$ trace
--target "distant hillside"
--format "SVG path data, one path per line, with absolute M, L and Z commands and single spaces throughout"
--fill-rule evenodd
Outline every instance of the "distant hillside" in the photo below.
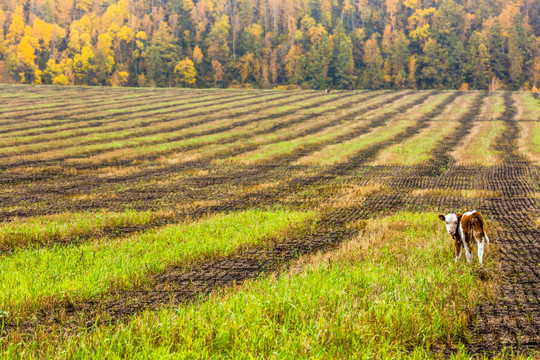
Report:
M 0 8 L 0 82 L 129 86 L 257 87 L 268 88 L 280 86 L 310 88 L 387 88 L 515 89 L 536 90 L 540 85 L 540 0 L 198 0 L 4 0 Z

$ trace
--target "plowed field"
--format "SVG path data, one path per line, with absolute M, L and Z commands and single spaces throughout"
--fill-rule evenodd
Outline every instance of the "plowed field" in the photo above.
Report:
M 7 357 L 16 351 L 31 356 L 48 356 L 56 345 L 85 333 L 128 323 L 142 314 L 166 308 L 181 309 L 219 295 L 221 291 L 241 294 L 245 283 L 293 272 L 307 256 L 329 253 L 367 232 L 361 224 L 401 213 L 430 214 L 480 210 L 488 220 L 492 248 L 488 255 L 489 269 L 461 261 L 458 268 L 486 286 L 495 286 L 494 295 L 459 307 L 458 312 L 466 318 L 463 332 L 448 339 L 404 341 L 404 353 L 414 354 L 417 346 L 430 355 L 524 353 L 540 351 L 540 98 L 527 92 L 388 91 L 332 91 L 330 95 L 315 91 L 285 91 L 39 87 L 0 85 L 0 244 L 2 276 L 0 290 L 1 347 Z M 455 264 L 449 251 L 443 262 Z M 304 355 L 325 356 L 307 349 Z M 439 239 L 450 247 L 447 234 Z M 114 356 L 129 356 L 125 349 Z M 174 248 L 177 241 L 187 245 Z

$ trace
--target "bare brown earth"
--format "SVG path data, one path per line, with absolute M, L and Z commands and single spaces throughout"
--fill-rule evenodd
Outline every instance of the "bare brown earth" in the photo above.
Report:
M 67 300 L 45 306 L 37 315 L 4 324 L 3 335 L 23 333 L 27 336 L 78 331 L 98 323 L 124 320 L 141 311 L 195 300 L 217 288 L 241 285 L 243 281 L 271 272 L 285 270 L 289 262 L 299 255 L 326 250 L 355 235 L 348 225 L 360 220 L 404 210 L 435 210 L 444 213 L 476 209 L 501 226 L 496 233 L 488 232 L 490 238 L 500 250 L 501 284 L 496 301 L 480 305 L 472 310 L 469 348 L 472 353 L 493 355 L 510 346 L 517 351 L 540 350 L 540 231 L 534 224 L 539 214 L 539 170 L 518 153 L 516 143 L 519 133 L 515 107 L 510 92 L 504 95 L 506 109 L 500 118 L 507 127 L 494 149 L 504 154 L 496 166 L 457 166 L 451 154 L 479 120 L 483 100 L 489 93 L 478 92 L 467 112 L 460 118 L 457 130 L 432 149 L 432 158 L 427 164 L 415 166 L 369 166 L 381 150 L 409 138 L 422 130 L 462 93 L 453 92 L 437 107 L 428 112 L 399 135 L 359 152 L 346 162 L 331 166 L 294 166 L 296 160 L 329 144 L 347 141 L 396 120 L 411 107 L 429 102 L 433 92 L 399 103 L 415 93 L 404 91 L 393 93 L 385 92 L 369 94 L 352 103 L 345 103 L 318 114 L 325 123 L 305 131 L 307 135 L 339 123 L 359 121 L 370 110 L 387 109 L 356 130 L 337 139 L 303 147 L 290 155 L 280 156 L 262 164 L 214 164 L 215 157 L 171 164 L 157 164 L 158 155 L 142 156 L 135 162 L 118 160 L 90 165 L 70 163 L 68 157 L 5 164 L 0 156 L 0 221 L 70 211 L 120 210 L 127 206 L 137 209 L 172 209 L 175 214 L 173 221 L 192 219 L 208 214 L 283 204 L 292 208 L 321 210 L 322 214 L 316 228 L 262 248 L 250 248 L 230 257 L 202 262 L 191 267 L 171 266 L 159 274 L 148 274 L 150 281 L 144 288 L 118 289 L 87 302 L 75 303 Z M 31 122 L 40 119 L 40 109 L 8 111 L 12 108 L 33 104 L 24 98 L 29 92 L 41 97 L 34 102 L 77 101 L 99 104 L 98 99 L 142 93 L 141 104 L 150 104 L 162 95 L 149 90 L 101 89 L 55 89 L 0 86 L 0 93 L 26 92 L 19 97 L 7 98 L 8 106 L 0 108 L 0 117 L 6 124 L 24 119 Z M 271 133 L 315 119 L 313 114 L 303 113 L 289 118 L 275 115 L 276 125 L 258 134 Z M 73 105 L 44 111 L 44 119 L 56 120 L 54 113 L 70 119 L 81 114 L 83 106 Z M 120 237 L 133 232 L 164 225 L 158 222 L 142 227 L 104 229 L 100 236 Z M 300 110 L 323 108 L 337 99 L 316 92 L 305 94 L 320 100 Z M 253 105 L 262 94 L 246 92 L 216 94 L 216 103 L 238 96 L 253 97 Z M 97 176 L 100 169 L 114 167 L 120 168 L 137 166 L 133 172 Z M 446 196 L 439 189 L 476 190 L 487 195 L 466 198 L 451 190 Z M 235 147 L 218 156 L 222 159 L 255 149 L 253 145 Z M 219 110 L 207 112 L 202 108 L 200 123 L 220 114 Z M 88 112 L 83 121 L 102 121 L 108 117 Z M 273 115 L 254 115 L 243 123 L 270 120 Z M 171 98 L 185 96 L 185 92 L 171 90 L 162 94 Z M 336 92 L 341 100 L 354 97 L 359 92 Z M 48 125 L 29 126 L 33 133 L 47 132 Z M 111 113 L 109 120 L 120 119 L 130 112 Z M 358 196 L 353 190 L 363 187 L 374 188 Z M 240 125 L 235 123 L 214 131 L 229 131 Z M 170 113 L 158 119 L 166 120 L 182 116 Z M 375 98 L 389 94 L 384 101 L 369 103 Z M 18 167 L 32 168 L 30 172 L 12 171 Z M 137 106 L 137 101 L 124 103 L 121 107 Z M 72 123 L 77 129 L 87 123 L 82 121 Z M 103 109 L 114 109 L 115 104 L 103 104 Z M 286 106 L 288 93 L 283 96 L 281 106 Z M 248 115 L 247 110 L 234 116 Z M 244 140 L 241 136 L 227 141 Z

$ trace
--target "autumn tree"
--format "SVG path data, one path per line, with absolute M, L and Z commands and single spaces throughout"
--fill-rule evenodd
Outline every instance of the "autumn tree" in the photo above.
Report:
M 383 83 L 383 61 L 376 35 L 374 33 L 365 43 L 363 49 L 363 59 L 365 66 L 363 71 L 361 84 L 363 88 L 375 89 L 380 88 Z
M 211 64 L 212 64 L 213 73 L 214 81 L 214 86 L 218 87 L 217 86 L 218 82 L 219 82 L 223 81 L 224 73 L 223 67 L 221 63 L 218 61 L 214 59 Z
M 182 86 L 190 86 L 196 84 L 196 77 L 197 73 L 195 67 L 194 62 L 187 57 L 185 59 L 180 61 L 175 67 L 174 72 L 177 85 Z

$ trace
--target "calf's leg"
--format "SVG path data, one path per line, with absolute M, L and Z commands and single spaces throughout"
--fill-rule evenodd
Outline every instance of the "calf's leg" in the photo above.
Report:
M 465 254 L 467 259 L 470 265 L 472 263 L 473 257 L 472 252 L 472 248 L 469 243 L 468 239 L 465 239 L 464 243 L 463 241 L 463 245 L 465 249 Z
M 454 239 L 455 243 L 455 260 L 456 262 L 460 259 L 462 250 L 462 246 L 461 241 L 457 240 L 459 239 Z
M 477 249 L 479 261 L 480 265 L 483 265 L 483 263 L 484 241 L 483 240 L 485 235 L 483 232 L 474 230 L 473 233 L 475 239 L 477 243 L 478 248 Z

